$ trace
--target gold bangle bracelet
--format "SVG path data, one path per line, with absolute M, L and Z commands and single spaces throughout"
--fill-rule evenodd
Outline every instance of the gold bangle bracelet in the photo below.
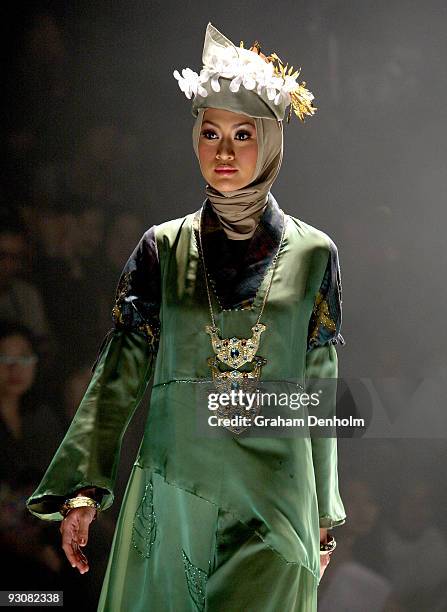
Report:
M 320 555 L 331 554 L 334 550 L 336 547 L 336 541 L 333 535 L 328 534 L 326 543 L 320 543 Z
M 93 507 L 98 511 L 100 507 L 100 503 L 93 499 L 89 497 L 85 496 L 77 496 L 79 497 L 67 498 L 63 504 L 60 509 L 60 513 L 65 517 L 71 509 L 82 507 Z

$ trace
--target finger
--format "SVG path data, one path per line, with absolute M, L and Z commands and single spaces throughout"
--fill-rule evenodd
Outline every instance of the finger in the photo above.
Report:
M 81 552 L 77 543 L 79 525 L 78 514 L 73 511 L 65 518 L 65 524 L 63 528 L 63 540 L 62 547 L 72 567 L 76 567 L 81 573 L 84 573 L 86 566 L 88 569 L 88 563 L 85 556 L 80 554 Z
M 79 524 L 79 529 L 78 534 L 77 541 L 80 546 L 86 546 L 88 541 L 89 532 L 89 528 L 92 518 L 91 514 L 85 513 L 80 517 Z
M 89 566 L 87 557 L 79 547 L 79 545 L 75 542 L 73 542 L 72 547 L 77 559 L 77 568 L 82 575 L 88 571 L 89 571 Z
M 62 547 L 66 556 L 72 567 L 76 567 L 78 563 L 75 553 L 72 546 L 73 536 L 73 526 L 71 522 L 66 518 L 61 526 L 62 538 Z
M 84 546 L 87 542 L 88 536 L 88 519 L 86 519 L 85 514 L 81 513 L 79 517 L 78 530 L 77 528 L 76 536 L 73 541 L 72 546 L 73 550 L 75 554 L 79 564 L 78 568 L 81 573 L 84 573 L 89 570 L 88 560 L 82 549 L 80 547 L 82 541 Z
M 328 565 L 328 561 L 326 559 L 322 558 L 320 564 L 320 580 L 323 575 Z M 324 557 L 328 556 L 329 555 L 325 555 Z

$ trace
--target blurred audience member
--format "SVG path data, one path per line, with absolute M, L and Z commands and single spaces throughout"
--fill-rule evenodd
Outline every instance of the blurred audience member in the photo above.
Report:
M 102 271 L 102 291 L 99 297 L 100 301 L 100 317 L 103 333 L 107 331 L 111 326 L 111 312 L 114 302 L 115 293 L 120 275 L 129 255 L 135 247 L 141 237 L 142 233 L 143 222 L 137 214 L 130 212 L 122 212 L 118 214 L 111 216 L 106 232 L 104 249 L 105 255 L 104 265 Z
M 41 402 L 36 383 L 37 367 L 41 356 L 35 336 L 28 328 L 18 323 L 0 320 L 0 537 L 2 553 L 6 561 L 2 569 L 2 588 L 56 588 L 63 560 L 59 551 L 57 534 L 49 525 L 34 520 L 25 507 L 25 502 L 42 476 L 63 437 L 63 423 L 50 406 Z
M 42 208 L 37 229 L 37 235 L 40 247 L 38 256 L 34 262 L 34 272 L 39 284 L 53 327 L 58 330 L 59 350 L 59 362 L 65 367 L 70 368 L 96 349 L 99 341 L 104 334 L 104 329 L 101 325 L 98 304 L 102 289 L 103 256 L 101 246 L 103 234 L 103 215 L 101 210 L 92 205 L 85 205 L 76 200 L 61 202 L 58 206 Z
M 78 140 L 77 148 L 68 171 L 67 184 L 70 192 L 82 200 L 89 200 L 100 203 L 107 211 L 115 213 L 122 209 L 123 203 L 128 209 L 129 201 L 133 202 L 140 194 L 142 180 L 137 168 L 141 156 L 138 150 L 140 144 L 137 137 L 117 126 L 112 119 L 100 121 L 86 129 L 82 138 Z
M 28 280 L 23 278 L 27 252 L 27 241 L 25 231 L 18 221 L 11 220 L 3 223 L 0 229 L 0 318 L 19 322 L 30 328 L 37 337 L 40 344 L 40 349 L 45 353 L 51 353 L 54 347 L 54 337 L 52 336 L 44 301 L 37 287 Z

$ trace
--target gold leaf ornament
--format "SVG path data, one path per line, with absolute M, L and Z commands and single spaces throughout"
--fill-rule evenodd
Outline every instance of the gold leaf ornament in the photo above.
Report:
M 304 124 L 306 116 L 313 116 L 318 108 L 311 103 L 314 98 L 312 93 L 306 86 L 306 81 L 301 81 L 295 89 L 289 92 L 291 100 L 287 120 L 289 124 L 293 111 Z M 285 65 L 278 55 L 274 52 L 267 56 L 261 52 L 261 45 L 256 39 L 249 50 L 253 51 L 259 55 L 268 63 L 272 63 L 275 75 L 286 80 L 287 77 L 297 78 L 301 72 L 301 67 L 293 73 L 293 66 Z M 243 40 L 240 40 L 240 48 L 245 48 Z

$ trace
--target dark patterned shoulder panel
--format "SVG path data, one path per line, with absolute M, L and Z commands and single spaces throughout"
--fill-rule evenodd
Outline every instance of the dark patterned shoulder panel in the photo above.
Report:
M 322 346 L 329 343 L 334 344 L 340 344 L 344 345 L 345 341 L 340 332 L 342 320 L 342 294 L 341 277 L 338 253 L 337 247 L 334 242 L 330 239 L 330 245 L 328 261 L 321 285 L 315 299 L 312 314 L 310 319 L 308 335 L 308 351 L 317 346 Z
M 143 332 L 154 351 L 158 348 L 160 329 L 159 315 L 161 299 L 161 287 L 160 268 L 154 230 L 156 226 L 153 226 L 145 232 L 124 266 L 116 288 L 114 305 L 111 313 L 115 329 L 126 329 Z

